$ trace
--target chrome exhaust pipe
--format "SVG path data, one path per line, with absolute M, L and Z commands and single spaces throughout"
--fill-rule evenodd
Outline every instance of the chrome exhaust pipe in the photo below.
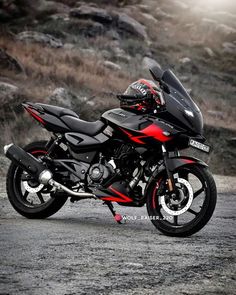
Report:
M 10 144 L 5 146 L 4 147 L 4 152 L 5 156 L 11 160 L 14 163 L 20 167 L 30 175 L 32 176 L 39 181 L 39 183 L 46 185 L 50 185 L 56 189 L 57 190 L 62 190 L 69 194 L 70 195 L 75 196 L 81 198 L 97 198 L 95 194 L 83 192 L 76 192 L 72 190 L 61 184 L 53 179 L 53 176 L 50 170 L 46 169 L 42 162 L 41 162 L 33 156 L 14 144 Z
M 95 199 L 97 198 L 96 195 L 90 193 L 82 192 L 77 192 L 73 191 L 65 186 L 52 179 L 47 183 L 49 184 L 58 190 L 62 190 L 73 196 L 75 196 L 81 198 L 95 198 Z

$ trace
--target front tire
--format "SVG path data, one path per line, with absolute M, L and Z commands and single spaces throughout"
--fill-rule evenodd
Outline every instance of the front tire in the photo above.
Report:
M 54 197 L 48 188 L 44 187 L 41 188 L 39 183 L 33 180 L 27 181 L 23 178 L 27 175 L 21 168 L 13 163 L 10 164 L 7 175 L 6 187 L 8 198 L 11 204 L 16 211 L 23 216 L 27 218 L 34 219 L 41 219 L 46 218 L 56 213 L 65 203 L 68 197 L 64 196 Z M 39 142 L 34 142 L 24 147 L 24 150 L 32 154 L 36 157 L 39 157 L 47 153 L 46 146 L 47 141 L 37 141 Z M 33 193 L 29 192 L 30 190 L 35 192 Z
M 197 165 L 186 165 L 178 168 L 173 174 L 178 176 L 175 179 L 180 196 L 173 200 L 167 192 L 167 178 L 165 174 L 160 175 L 158 179 L 153 181 L 149 186 L 147 193 L 147 210 L 152 222 L 157 229 L 166 235 L 180 237 L 184 237 L 192 235 L 202 229 L 210 219 L 215 209 L 217 197 L 217 191 L 214 179 L 209 171 L 204 167 Z

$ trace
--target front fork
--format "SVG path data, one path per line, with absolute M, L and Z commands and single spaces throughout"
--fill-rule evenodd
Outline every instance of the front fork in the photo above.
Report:
M 168 189 L 170 193 L 175 193 L 176 190 L 175 183 L 174 179 L 173 174 L 170 170 L 168 166 L 168 161 L 167 161 L 169 157 L 168 153 L 164 144 L 162 146 L 162 152 L 164 161 L 164 165 L 167 173 L 167 183 Z

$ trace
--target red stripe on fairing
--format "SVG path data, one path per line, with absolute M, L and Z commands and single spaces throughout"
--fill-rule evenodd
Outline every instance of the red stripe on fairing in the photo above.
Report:
M 170 140 L 173 138 L 170 136 L 166 136 L 163 134 L 163 130 L 161 128 L 154 124 L 152 124 L 140 131 L 146 135 L 141 135 L 135 136 L 130 133 L 122 128 L 120 128 L 124 133 L 128 135 L 131 140 L 137 143 L 144 144 L 146 143 L 139 139 L 144 138 L 150 137 L 154 138 L 161 142 L 165 142 Z
M 132 199 L 131 199 L 125 195 L 110 186 L 109 189 L 113 192 L 121 197 L 122 198 L 110 196 L 111 197 L 103 197 L 102 200 L 107 201 L 122 202 L 132 202 Z
M 122 128 L 120 128 L 124 133 L 128 135 L 131 140 L 137 143 L 144 144 L 145 144 L 144 142 L 140 140 L 140 138 L 144 138 L 148 136 L 144 135 L 138 136 L 134 136 L 130 133 Z
M 46 124 L 42 118 L 40 117 L 33 111 L 29 108 L 26 109 L 30 114 L 31 115 L 38 121 L 44 125 Z
M 152 137 L 158 140 L 159 141 L 164 142 L 168 141 L 172 139 L 172 137 L 166 136 L 163 134 L 163 130 L 161 128 L 154 124 L 151 124 L 151 125 L 143 129 L 142 132 L 143 133 L 147 136 Z
M 112 197 L 106 197 L 100 198 L 104 201 L 119 202 L 127 202 L 122 199 L 114 197 L 110 196 Z

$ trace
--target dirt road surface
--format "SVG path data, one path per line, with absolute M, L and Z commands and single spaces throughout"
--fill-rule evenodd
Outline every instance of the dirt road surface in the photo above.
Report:
M 79 294 L 129 295 L 140 294 L 236 294 L 236 267 L 235 263 L 236 227 L 235 219 L 236 205 L 236 178 L 216 177 L 219 192 L 217 205 L 215 213 L 208 225 L 200 232 L 189 238 L 174 238 L 165 236 L 158 232 L 148 220 L 141 220 L 140 216 L 146 216 L 146 208 L 127 208 L 116 206 L 120 213 L 132 216 L 137 216 L 138 220 L 131 220 L 123 225 L 116 224 L 107 208 L 97 201 L 81 201 L 75 204 L 68 202 L 57 214 L 46 220 L 27 220 L 16 213 L 9 204 L 4 189 L 4 178 L 0 183 L 0 294 L 44 295 Z

